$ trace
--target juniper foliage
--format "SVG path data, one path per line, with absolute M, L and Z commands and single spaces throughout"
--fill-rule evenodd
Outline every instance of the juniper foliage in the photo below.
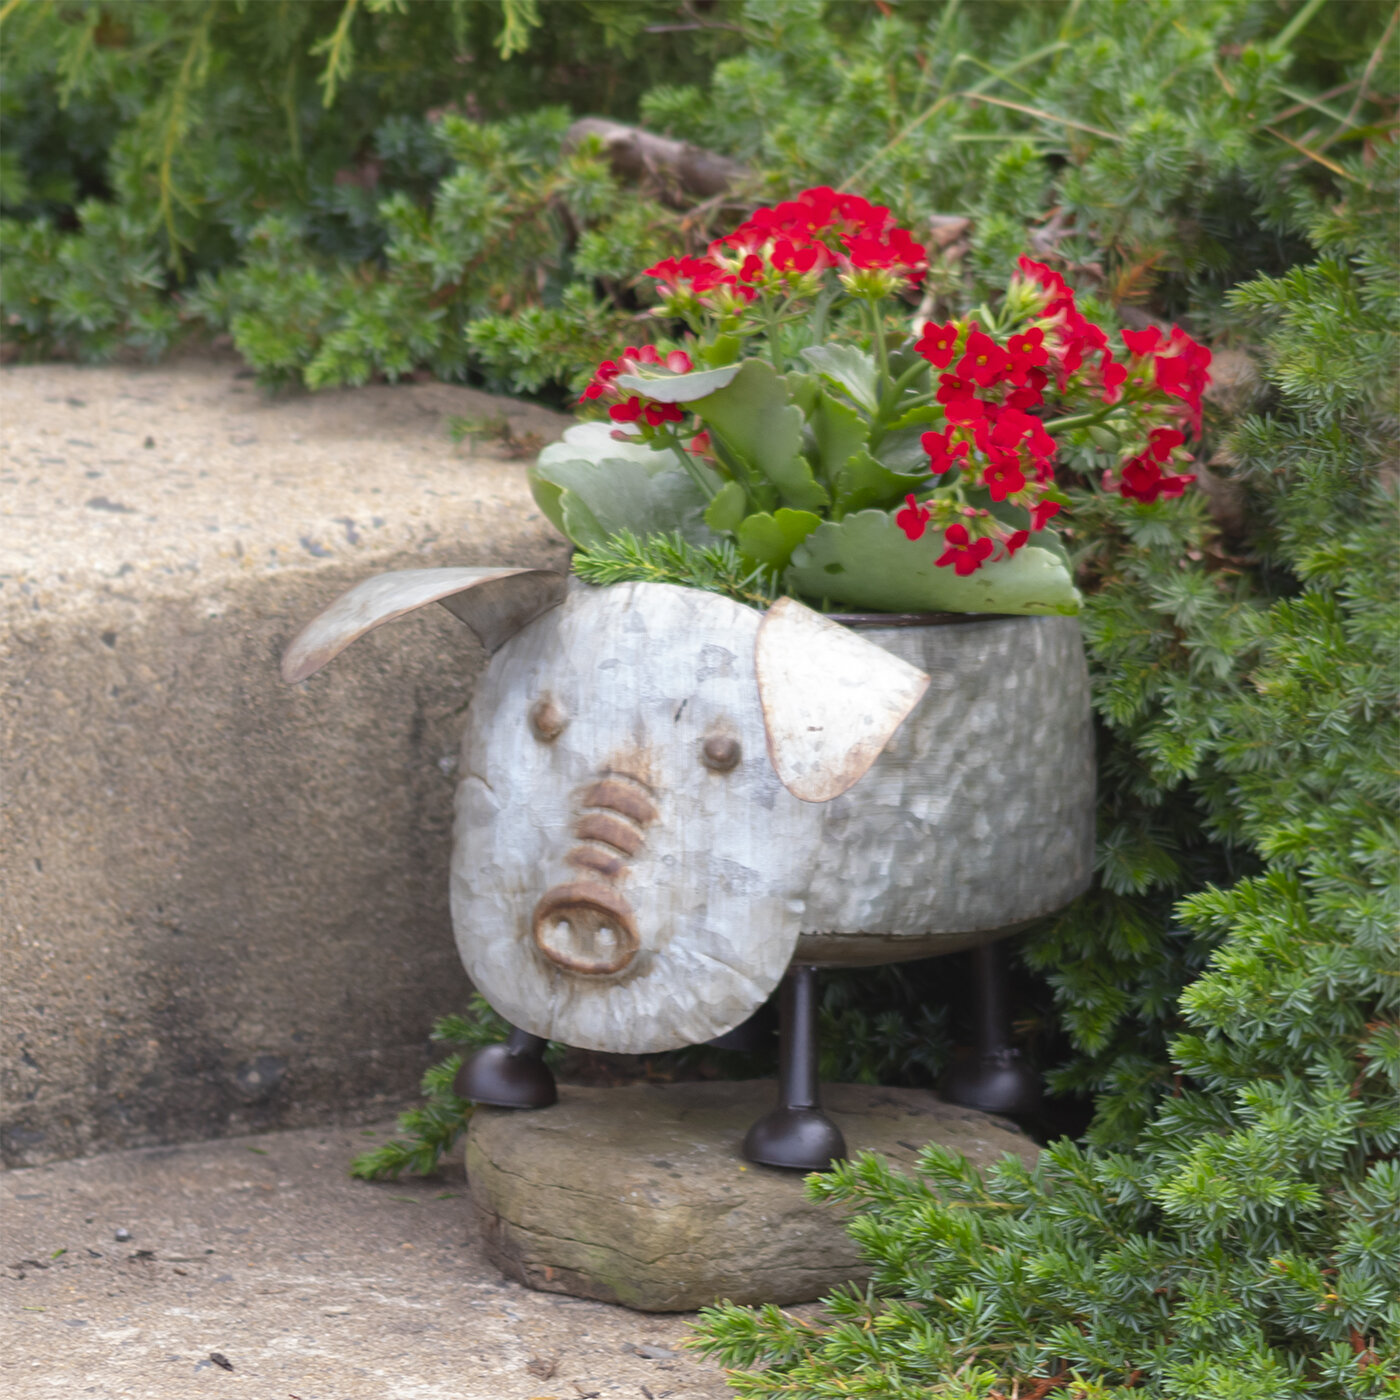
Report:
M 1227 442 L 1234 484 L 1249 495 L 1248 528 L 1229 554 L 1212 538 L 1198 501 L 1129 508 L 1106 497 L 1075 506 L 1098 583 L 1085 614 L 1106 756 L 1101 888 L 1033 941 L 1029 957 L 1049 975 L 1082 1058 L 1059 1081 L 1097 1087 L 1102 1109 L 1085 1142 L 1054 1142 L 1033 1171 L 1009 1159 L 982 1176 L 934 1144 L 909 1178 L 868 1154 L 810 1182 L 814 1196 L 857 1206 L 850 1230 L 876 1266 L 872 1291 L 836 1294 L 823 1320 L 799 1322 L 776 1309 L 714 1308 L 703 1319 L 695 1344 L 733 1368 L 732 1388 L 748 1396 L 991 1399 L 1011 1394 L 1288 1400 L 1400 1395 L 1400 872 L 1396 463 L 1400 261 L 1390 218 L 1400 164 L 1392 147 L 1353 167 L 1360 191 L 1308 221 L 1315 262 L 1235 289 L 1228 304 L 1256 324 L 1274 397 L 1270 412 L 1243 418 Z M 1166 1053 L 1121 1044 L 1123 1026 L 1156 1021 Z M 1163 942 L 1179 944 L 1177 960 L 1152 971 Z M 1195 962 L 1200 975 L 1170 987 Z

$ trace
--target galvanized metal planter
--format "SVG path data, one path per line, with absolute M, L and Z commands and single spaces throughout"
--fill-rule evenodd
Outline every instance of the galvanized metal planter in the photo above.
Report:
M 768 999 L 790 965 L 867 964 L 943 953 L 992 941 L 1065 904 L 1091 877 L 1094 777 L 1087 675 L 1076 621 L 1061 617 L 867 618 L 846 627 L 785 599 L 763 614 L 702 590 L 636 582 L 598 589 L 533 571 L 428 570 L 385 576 L 353 589 L 296 639 L 283 664 L 288 680 L 310 674 L 362 631 L 429 601 L 441 601 L 497 650 L 469 708 L 457 801 L 451 906 L 460 955 L 475 985 L 523 1035 L 512 1053 L 532 1051 L 538 1037 L 603 1051 L 648 1052 L 709 1040 L 737 1026 Z

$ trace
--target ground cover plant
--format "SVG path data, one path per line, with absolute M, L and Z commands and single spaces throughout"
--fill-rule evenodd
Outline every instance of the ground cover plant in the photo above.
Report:
M 859 1161 L 814 1188 L 860 1205 L 853 1229 L 878 1263 L 874 1294 L 831 1299 L 831 1321 L 799 1323 L 775 1311 L 717 1310 L 699 1333 L 744 1394 L 800 1397 L 1350 1397 L 1400 1394 L 1400 1169 L 1396 807 L 1396 26 L 1390 5 L 1319 0 L 824 4 L 817 0 L 633 7 L 606 5 L 474 7 L 314 4 L 278 52 L 294 108 L 247 75 L 274 40 L 235 6 L 46 5 L 0 4 L 4 96 L 0 286 L 7 347 L 99 357 L 223 330 L 267 381 L 331 386 L 421 370 L 572 402 L 613 348 L 657 341 L 656 298 L 634 270 L 698 252 L 746 209 L 819 185 L 858 190 L 916 232 L 931 254 L 917 313 L 937 326 L 996 294 L 1022 254 L 1064 276 L 1084 313 L 1114 336 L 1179 325 L 1216 353 L 1192 485 L 1174 499 L 1136 500 L 1104 485 L 1098 444 L 1066 444 L 1056 464 L 1100 719 L 1100 834 L 1096 888 L 1025 943 L 1021 1015 L 1060 1102 L 1093 1106 L 1086 1132 L 1054 1143 L 1035 1175 L 1005 1169 L 980 1183 L 934 1152 L 915 1181 Z M 959 1036 L 937 965 L 829 983 L 823 1074 L 930 1084 Z M 569 118 L 589 110 L 641 121 L 744 162 L 751 182 L 704 204 L 621 178 L 587 145 L 560 159 Z M 408 1141 L 363 1169 L 429 1168 L 467 1111 L 441 1072 Z M 197 95 L 203 135 L 162 169 L 162 142 Z M 408 81 L 405 53 L 479 56 Z M 701 560 L 720 584 L 752 582 L 742 558 Z M 507 8 L 525 55 L 485 62 L 506 32 Z M 491 1034 L 479 1021 L 443 1027 L 450 1039 Z M 133 78 L 118 60 L 136 46 L 150 62 Z M 647 567 L 696 569 L 681 549 Z

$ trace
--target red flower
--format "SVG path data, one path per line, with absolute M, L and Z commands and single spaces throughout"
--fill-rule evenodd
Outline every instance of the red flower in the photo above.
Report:
M 1114 403 L 1121 397 L 1120 389 L 1127 376 L 1127 368 L 1112 358 L 1111 351 L 1104 349 L 1100 362 L 1100 373 L 1103 384 L 1103 402 Z
M 1202 395 L 1210 382 L 1209 368 L 1212 358 L 1210 350 L 1195 341 L 1175 325 L 1166 347 L 1155 354 L 1154 369 L 1156 383 L 1165 393 L 1183 399 L 1190 409 L 1192 426 L 1196 432 L 1200 432 Z
M 691 452 L 697 455 L 707 454 L 711 449 L 711 440 L 708 431 L 702 430 L 693 437 L 688 445 Z
M 644 411 L 647 422 L 653 427 L 657 427 L 666 422 L 684 422 L 684 413 L 678 405 L 649 401 L 646 406 Z
M 1014 532 L 1004 540 L 1007 551 L 1009 557 L 1014 556 L 1015 552 L 1026 545 L 1030 534 L 1025 530 L 1019 530 Z
M 1007 342 L 1006 351 L 1010 359 L 1010 374 L 1016 384 L 1026 384 L 1028 376 L 1032 370 L 1047 363 L 1050 355 L 1044 344 L 1044 331 L 1037 326 L 1013 336 Z
M 941 374 L 939 378 L 939 387 L 935 394 L 938 402 L 945 405 L 974 397 L 977 386 L 971 381 L 954 374 Z
M 941 475 L 957 462 L 966 456 L 970 449 L 970 444 L 966 441 L 961 441 L 955 444 L 950 443 L 953 431 L 951 427 L 941 432 L 930 430 L 922 435 L 921 444 L 930 457 L 929 471 L 935 476 Z
M 953 566 L 958 576 L 968 576 L 976 571 L 993 551 L 994 547 L 992 540 L 985 537 L 970 542 L 966 528 L 960 524 L 952 524 L 945 530 L 944 541 L 947 547 L 944 552 L 935 562 L 938 567 Z
M 959 335 L 959 327 L 951 321 L 942 327 L 932 322 L 925 322 L 922 336 L 914 348 L 918 354 L 940 369 L 946 369 L 953 357 Z
M 1018 388 L 1007 395 L 1004 401 L 1005 407 L 1024 411 L 1041 406 L 1043 400 L 1043 392 L 1049 378 L 1043 369 L 1033 368 L 1026 372 L 1024 387 Z
M 1034 532 L 1038 532 L 1044 529 L 1049 520 L 1061 511 L 1062 507 L 1060 503 L 1051 501 L 1039 501 L 1030 507 L 1030 529 Z
M 755 254 L 748 254 L 744 259 L 738 274 L 739 280 L 746 283 L 756 282 L 762 277 L 765 270 L 763 259 Z
M 1011 358 L 992 338 L 977 330 L 969 332 L 963 355 L 957 367 L 957 375 L 972 380 L 982 387 L 989 387 L 1003 376 L 1011 364 Z
M 1152 326 L 1139 331 L 1124 329 L 1119 333 L 1132 356 L 1146 356 L 1153 352 L 1161 338 L 1161 333 L 1158 327 Z
M 1157 462 L 1166 462 L 1175 448 L 1183 445 L 1186 437 L 1178 430 L 1165 427 L 1154 428 L 1149 434 L 1148 451 Z
M 625 401 L 611 405 L 608 411 L 611 419 L 616 422 L 636 422 L 642 415 L 643 410 L 640 398 L 634 395 Z
M 926 530 L 931 513 L 927 507 L 917 504 L 914 495 L 910 494 L 906 496 L 906 506 L 895 514 L 895 523 L 911 541 L 916 541 L 922 537 Z
M 774 270 L 782 272 L 793 271 L 803 275 L 815 269 L 819 271 L 830 265 L 830 255 L 823 245 L 813 242 L 800 247 L 787 237 L 777 239 L 770 259 Z
M 622 373 L 624 367 L 610 360 L 604 360 L 596 369 L 592 380 L 581 395 L 581 400 L 591 400 L 599 398 L 612 389 L 614 380 L 618 374 Z
M 1074 307 L 1074 293 L 1061 276 L 1045 265 L 1023 256 L 1018 261 L 1018 268 L 1023 277 L 1039 287 L 1044 303 L 1039 314 L 1051 318 L 1060 312 Z
M 1023 489 L 1027 481 L 1021 470 L 1018 459 L 1012 454 L 999 454 L 983 469 L 983 484 L 987 486 L 993 501 L 1002 502 L 1007 496 Z
M 1118 489 L 1124 498 L 1150 504 L 1160 498 L 1174 498 L 1180 496 L 1186 487 L 1196 479 L 1194 473 L 1169 477 L 1164 476 L 1160 464 L 1145 452 L 1123 462 L 1121 469 L 1121 479 Z

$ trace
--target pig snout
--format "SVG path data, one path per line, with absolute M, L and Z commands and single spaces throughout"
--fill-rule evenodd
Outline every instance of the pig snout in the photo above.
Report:
M 584 976 L 603 976 L 621 972 L 632 962 L 642 945 L 631 906 L 617 887 L 628 859 L 638 853 L 645 840 L 645 828 L 659 816 L 649 788 L 631 775 L 611 773 L 590 785 L 580 797 L 580 814 L 573 830 L 577 841 L 565 860 L 581 873 L 581 878 L 549 889 L 536 906 L 532 923 L 534 941 L 543 954 L 561 968 Z

